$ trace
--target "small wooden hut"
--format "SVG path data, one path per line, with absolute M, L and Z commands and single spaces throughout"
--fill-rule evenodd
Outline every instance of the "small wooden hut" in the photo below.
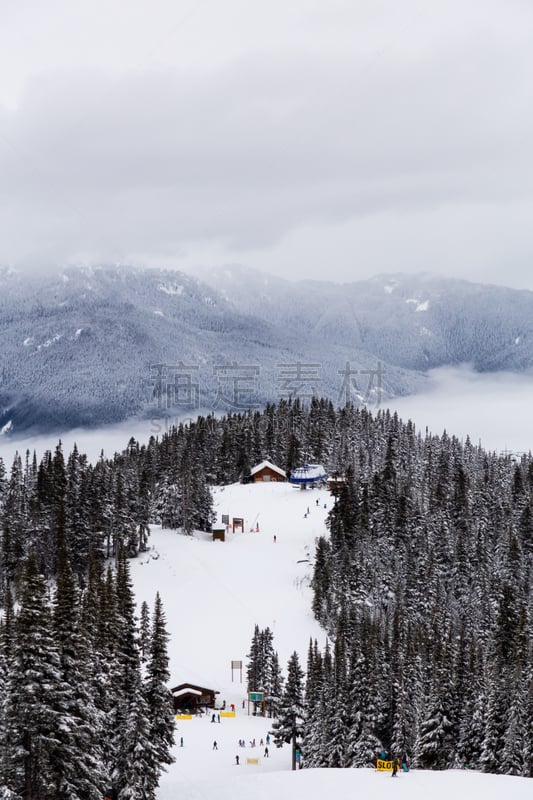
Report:
M 286 472 L 282 469 L 273 464 L 267 460 L 265 460 L 251 469 L 250 475 L 254 483 L 263 482 L 282 482 L 286 481 Z
M 183 683 L 170 690 L 173 697 L 175 714 L 184 712 L 195 713 L 200 709 L 204 709 L 207 706 L 214 709 L 215 703 L 215 696 L 220 693 L 215 690 L 187 683 Z

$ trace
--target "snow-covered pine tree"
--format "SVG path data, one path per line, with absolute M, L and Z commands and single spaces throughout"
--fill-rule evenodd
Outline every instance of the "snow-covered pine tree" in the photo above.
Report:
M 7 476 L 4 461 L 0 456 L 0 509 L 2 509 L 4 504 L 6 491 L 7 491 Z
M 154 789 L 159 785 L 159 772 L 174 761 L 171 750 L 174 742 L 174 732 L 175 724 L 173 702 L 169 687 L 170 673 L 168 667 L 169 662 L 167 648 L 169 636 L 166 630 L 165 616 L 159 592 L 157 592 L 154 605 L 144 687 L 144 694 L 147 706 L 149 718 L 149 733 L 151 744 L 155 748 L 156 758 L 156 772 L 157 780 Z
M 92 549 L 96 535 L 91 528 L 91 516 L 89 506 L 89 493 L 87 460 L 85 456 L 81 457 L 75 444 L 68 458 L 66 467 L 67 483 L 65 495 L 65 539 L 70 555 L 72 569 L 80 576 L 84 575 L 88 567 L 89 555 Z
M 27 542 L 28 512 L 27 493 L 23 482 L 22 463 L 19 453 L 14 458 L 7 488 L 4 494 L 4 503 L 2 511 L 2 533 L 0 557 L 0 561 L 2 572 L 2 583 L 11 582 L 16 578 L 17 568 L 21 563 L 24 556 Z
M 21 589 L 20 608 L 17 617 L 5 707 L 5 757 L 2 764 L 2 783 L 15 794 L 29 800 L 56 800 L 63 777 L 73 754 L 63 747 L 58 734 L 66 720 L 65 691 L 62 680 L 58 648 L 54 640 L 51 616 L 45 583 L 37 568 L 35 557 L 31 553 L 27 561 Z
M 247 654 L 248 662 L 246 666 L 247 692 L 253 692 L 260 691 L 263 673 L 261 659 L 261 653 L 260 630 L 257 623 L 254 628 L 254 633 L 252 639 L 249 653 Z
M 298 744 L 303 740 L 303 726 L 305 714 L 304 703 L 304 674 L 299 662 L 298 654 L 295 650 L 289 659 L 287 667 L 287 676 L 279 708 L 278 717 L 271 727 L 274 735 L 274 742 L 277 747 L 281 747 L 285 743 L 293 743 L 293 768 L 295 768 L 295 751 Z
M 148 653 L 150 645 L 151 630 L 150 611 L 148 603 L 144 600 L 141 606 L 139 620 L 139 642 L 141 662 L 145 663 L 148 657 Z
M 134 601 L 128 562 L 124 549 L 119 554 L 116 579 L 117 637 L 116 655 L 118 668 L 113 686 L 116 713 L 113 720 L 114 730 L 118 743 L 112 775 L 112 782 L 120 800 L 153 800 L 158 783 L 160 771 L 159 759 L 161 752 L 151 738 L 151 719 L 142 684 Z
M 15 619 L 12 594 L 9 584 L 5 588 L 3 602 L 4 600 L 3 616 L 0 621 L 0 775 L 7 774 L 8 768 L 9 749 L 7 741 L 7 725 L 6 708 L 9 686 L 9 678 L 12 667 L 13 652 L 15 629 Z
M 518 667 L 513 677 L 514 688 L 512 692 L 512 701 L 508 709 L 507 717 L 499 768 L 500 773 L 524 777 L 528 766 L 525 762 L 525 745 L 527 741 L 529 720 L 527 716 L 528 707 L 527 700 L 527 681 L 524 675 Z
M 308 652 L 305 692 L 305 720 L 303 728 L 303 750 L 306 754 L 305 763 L 308 768 L 320 767 L 324 765 L 322 758 L 324 738 L 323 733 L 325 727 L 323 723 L 321 712 L 321 704 L 323 692 L 323 672 L 322 657 L 316 640 L 310 640 Z
M 91 640 L 94 653 L 93 673 L 91 681 L 97 708 L 102 717 L 103 723 L 102 737 L 104 762 L 107 775 L 112 775 L 118 761 L 121 742 L 121 733 L 125 724 L 125 707 L 123 643 L 123 624 L 119 613 L 115 577 L 110 565 L 103 579 L 94 569 L 86 594 L 83 621 L 85 635 Z
M 381 659 L 376 633 L 376 627 L 369 619 L 361 628 L 360 633 L 353 638 L 348 671 L 348 682 L 349 690 L 348 701 L 351 712 L 351 724 L 346 734 L 349 765 L 353 767 L 367 767 L 374 763 L 374 759 L 384 748 L 377 734 L 381 722 L 380 701 L 382 693 L 382 684 L 381 677 L 376 668 L 376 662 Z
M 329 682 L 328 686 L 323 688 L 324 698 L 328 711 L 327 717 L 322 721 L 325 725 L 323 755 L 327 767 L 338 768 L 348 766 L 349 760 L 346 732 L 350 729 L 352 720 L 351 708 L 348 699 L 349 695 L 346 672 L 346 660 L 344 634 L 342 625 L 338 625 L 334 648 L 333 665 L 333 681 Z
M 97 711 L 91 689 L 94 685 L 91 680 L 94 661 L 90 641 L 83 636 L 80 627 L 80 600 L 79 593 L 63 541 L 60 545 L 58 571 L 53 618 L 55 637 L 59 652 L 61 679 L 64 695 L 63 700 L 64 716 L 63 723 L 57 734 L 62 750 L 68 753 L 68 758 L 64 758 L 61 782 L 58 788 L 58 795 L 77 800 L 101 800 L 102 789 L 107 779 L 102 754 L 102 717 Z
M 436 670 L 424 715 L 420 725 L 419 741 L 416 743 L 415 760 L 418 766 L 424 769 L 446 769 L 449 765 L 451 754 L 449 747 L 449 736 L 451 724 L 447 714 L 447 705 L 445 695 L 445 688 L 442 684 L 440 672 Z
M 113 785 L 117 791 L 118 800 L 155 800 L 155 792 L 159 782 L 160 768 L 159 760 L 160 754 L 157 746 L 152 740 L 151 735 L 150 712 L 144 694 L 139 670 L 130 674 L 131 696 L 127 697 L 123 726 L 118 732 L 120 743 L 118 759 L 113 775 Z
M 278 654 L 279 653 L 275 652 L 272 655 L 267 702 L 267 710 L 269 716 L 277 716 L 283 689 L 283 679 Z

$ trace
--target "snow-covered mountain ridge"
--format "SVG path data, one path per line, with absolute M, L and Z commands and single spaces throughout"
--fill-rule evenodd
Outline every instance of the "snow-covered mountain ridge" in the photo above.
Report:
M 133 417 L 169 414 L 168 389 L 177 372 L 165 368 L 182 365 L 179 410 L 192 416 L 200 409 L 235 410 L 298 394 L 304 399 L 312 393 L 330 397 L 335 403 L 371 401 L 417 392 L 424 384 L 424 371 L 435 367 L 470 362 L 478 371 L 527 370 L 533 365 L 533 293 L 424 276 L 388 276 L 342 285 L 326 282 L 292 282 L 248 270 L 229 267 L 203 275 L 202 281 L 180 272 L 103 266 L 95 268 L 69 268 L 58 274 L 38 277 L 5 269 L 0 271 L 0 334 L 3 348 L 0 375 L 0 428 L 11 433 L 33 428 L 60 430 L 81 425 L 94 426 Z M 163 390 L 157 385 L 157 365 L 164 365 Z M 286 376 L 290 364 L 292 381 Z
M 238 304 L 246 297 L 254 296 L 257 302 L 254 311 L 258 317 L 272 323 L 290 318 L 297 329 L 310 328 L 327 338 L 339 338 L 399 367 L 416 371 L 468 362 L 478 371 L 523 370 L 531 367 L 533 360 L 533 292 L 454 279 L 439 278 L 425 273 L 416 275 L 382 275 L 366 280 L 342 284 L 312 281 L 292 282 L 239 267 L 227 267 L 204 273 L 203 279 Z

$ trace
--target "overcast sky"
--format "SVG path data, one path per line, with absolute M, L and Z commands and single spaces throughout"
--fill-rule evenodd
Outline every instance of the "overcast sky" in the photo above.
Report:
M 0 0 L 0 264 L 42 269 L 67 263 L 119 262 L 183 268 L 239 263 L 289 277 L 352 280 L 383 272 L 424 271 L 533 289 L 533 3 L 526 0 L 171 0 Z

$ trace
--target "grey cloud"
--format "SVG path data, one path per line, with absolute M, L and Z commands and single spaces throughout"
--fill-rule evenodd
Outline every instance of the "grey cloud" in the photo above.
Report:
M 398 239 L 397 228 L 406 219 L 403 253 L 383 251 L 383 256 L 405 262 L 379 265 L 391 270 L 427 255 L 424 240 L 432 231 L 422 231 L 420 247 L 408 231 L 432 215 L 436 233 L 454 232 L 462 212 L 467 225 L 475 207 L 473 235 L 481 237 L 483 207 L 492 226 L 495 210 L 516 207 L 518 219 L 531 202 L 532 161 L 529 151 L 533 118 L 530 76 L 533 57 L 527 50 L 509 48 L 514 36 L 472 28 L 454 40 L 448 28 L 433 48 L 387 45 L 366 51 L 345 47 L 321 55 L 315 47 L 248 52 L 226 65 L 201 71 L 169 69 L 128 71 L 120 75 L 90 69 L 42 73 L 29 83 L 17 109 L 0 114 L 0 261 L 68 260 L 83 252 L 90 258 L 121 258 L 141 252 L 153 262 L 215 242 L 228 252 L 268 252 L 305 226 L 357 225 L 361 241 L 373 239 L 375 225 L 384 222 L 383 238 Z M 519 232 L 525 253 L 532 250 L 527 233 L 511 221 L 499 236 Z M 489 230 L 476 251 L 484 255 L 493 233 Z

